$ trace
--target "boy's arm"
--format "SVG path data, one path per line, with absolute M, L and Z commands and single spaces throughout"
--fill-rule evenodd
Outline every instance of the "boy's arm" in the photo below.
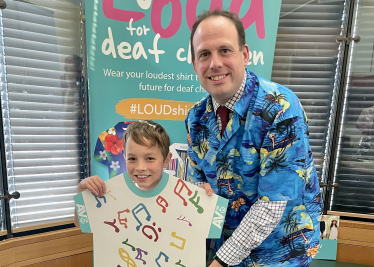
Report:
M 74 217 L 74 225 L 79 228 L 80 228 L 80 224 L 78 218 L 76 209 L 75 208 Z
M 106 192 L 106 187 L 104 182 L 101 178 L 96 175 L 84 179 L 79 183 L 78 188 L 78 194 L 88 189 L 89 190 L 95 195 L 99 197 L 103 196 Z M 74 223 L 76 227 L 80 227 L 80 226 L 76 210 L 75 209 L 74 222 Z

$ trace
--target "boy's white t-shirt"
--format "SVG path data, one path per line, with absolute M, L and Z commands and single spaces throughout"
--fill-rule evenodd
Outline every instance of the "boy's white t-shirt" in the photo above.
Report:
M 104 197 L 97 197 L 87 190 L 75 196 L 74 198 L 82 232 L 93 233 L 94 261 L 95 267 L 120 266 L 178 266 L 192 267 L 205 266 L 206 238 L 220 238 L 228 201 L 216 195 L 207 196 L 205 190 L 168 174 L 164 173 L 160 182 L 154 189 L 147 191 L 140 190 L 132 181 L 126 172 L 105 182 L 107 193 Z

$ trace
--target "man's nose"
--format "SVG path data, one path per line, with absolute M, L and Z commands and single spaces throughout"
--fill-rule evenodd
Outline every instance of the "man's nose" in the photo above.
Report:
M 222 67 L 222 60 L 219 54 L 217 53 L 212 53 L 211 56 L 210 68 L 213 69 L 214 69 Z

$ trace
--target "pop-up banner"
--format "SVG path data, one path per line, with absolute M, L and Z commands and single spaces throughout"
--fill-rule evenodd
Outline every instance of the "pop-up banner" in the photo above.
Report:
M 192 26 L 198 14 L 203 10 L 220 8 L 237 13 L 242 21 L 246 31 L 246 38 L 250 51 L 248 68 L 258 75 L 270 79 L 271 73 L 281 0 L 254 0 L 250 1 L 220 0 L 203 1 L 193 0 L 86 0 L 86 21 L 89 99 L 91 151 L 95 151 L 96 140 L 102 132 L 115 126 L 120 122 L 132 121 L 142 119 L 152 119 L 164 126 L 169 134 L 173 143 L 186 143 L 186 132 L 184 122 L 187 113 L 193 104 L 207 93 L 201 86 L 192 66 L 189 40 Z M 92 159 L 92 173 L 101 176 L 104 180 L 109 176 L 106 167 Z

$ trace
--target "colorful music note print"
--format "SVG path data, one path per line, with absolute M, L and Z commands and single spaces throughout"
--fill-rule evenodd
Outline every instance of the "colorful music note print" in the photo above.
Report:
M 111 190 L 106 193 L 107 194 L 110 196 L 116 201 L 116 198 L 112 195 L 110 194 Z
M 196 190 L 193 197 L 189 198 L 189 201 L 197 208 L 197 212 L 200 214 L 202 214 L 204 211 L 203 206 L 202 208 L 199 204 L 198 206 L 200 200 L 200 196 L 196 196 L 198 195 L 198 191 Z M 195 200 L 196 197 L 196 202 Z
M 181 250 L 183 250 L 185 246 L 186 241 L 187 240 L 183 238 L 176 235 L 176 232 L 172 232 L 171 235 L 172 237 L 182 241 L 182 245 L 180 246 L 177 245 L 173 242 L 170 243 L 170 246 L 173 246 Z
M 192 192 L 187 186 L 183 180 L 179 179 L 176 184 L 175 188 L 174 189 L 174 193 L 183 200 L 183 205 L 186 206 L 187 206 L 187 202 L 184 198 L 180 193 L 182 192 L 183 188 L 186 188 L 187 189 L 187 193 L 189 197 L 192 193 Z M 181 183 L 181 185 L 178 192 L 177 192 L 179 184 L 180 185 Z
M 166 211 L 166 207 L 168 207 L 168 203 L 162 196 L 158 196 L 156 200 L 156 203 L 160 206 L 162 207 L 162 212 L 165 213 Z M 165 203 L 165 206 L 161 204 L 164 203 Z
M 95 198 L 97 202 L 96 206 L 97 208 L 101 208 L 102 204 L 99 199 L 99 198 L 104 199 L 104 203 L 106 203 L 106 197 L 105 196 L 99 197 L 98 197 L 91 192 L 92 194 Z
M 137 215 L 140 211 L 144 210 L 147 215 L 146 220 L 149 221 L 151 220 L 151 216 L 147 209 L 143 203 L 139 203 L 132 211 L 132 214 L 139 224 L 140 225 L 136 226 L 136 230 L 139 231 L 139 230 L 143 224 L 142 224 Z
M 134 261 L 130 256 L 126 250 L 122 248 L 119 248 L 119 251 L 118 251 L 121 258 L 127 265 L 127 267 L 137 267 L 136 263 Z
M 125 228 L 128 228 L 127 223 L 127 218 L 123 218 L 122 220 L 121 215 L 123 213 L 130 213 L 130 210 L 128 209 L 124 209 L 126 210 L 120 211 L 117 212 L 118 216 L 119 224 L 124 225 Z
M 154 233 L 155 234 L 155 238 L 154 242 L 156 242 L 158 239 L 158 234 L 155 228 L 156 224 L 154 221 L 152 225 L 155 226 L 153 227 L 149 225 L 145 225 L 142 230 L 142 232 L 148 239 L 152 239 L 154 237 L 151 235 L 147 235 L 145 232 L 146 227 L 147 229 L 151 229 Z M 162 228 L 157 228 L 157 230 L 161 233 Z
M 176 219 L 179 220 L 187 222 L 190 227 L 192 226 L 191 222 L 190 222 L 186 220 L 185 221 L 185 217 L 181 218 L 182 216 L 183 215 L 179 216 L 180 217 Z
M 104 221 L 104 223 L 109 225 L 115 228 L 115 232 L 118 233 L 120 231 L 118 227 L 115 225 L 116 221 L 116 219 L 113 219 L 113 222 Z
M 135 247 L 128 243 L 128 239 L 127 239 L 121 243 L 124 244 L 130 247 L 131 247 L 132 251 L 135 251 Z
M 159 255 L 155 260 L 156 263 L 158 267 L 162 267 L 161 266 L 159 263 L 159 261 L 162 255 L 165 259 L 165 262 L 168 262 L 169 258 L 164 252 L 160 252 Z

